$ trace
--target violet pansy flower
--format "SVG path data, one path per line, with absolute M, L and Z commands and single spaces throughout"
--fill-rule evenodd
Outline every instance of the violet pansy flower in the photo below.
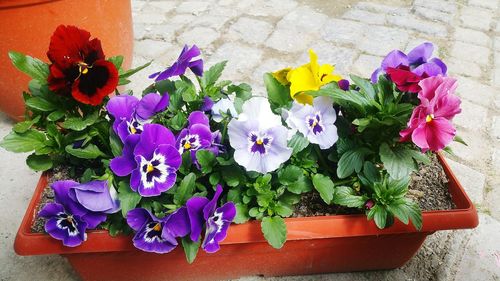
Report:
M 189 151 L 190 152 L 193 163 L 197 164 L 196 152 L 199 150 L 206 149 L 211 151 L 217 155 L 218 151 L 217 145 L 215 142 L 217 139 L 218 133 L 212 133 L 210 129 L 208 117 L 204 113 L 200 111 L 194 111 L 189 115 L 188 120 L 188 127 L 182 130 L 177 137 L 176 146 L 180 154 Z
M 371 77 L 372 83 L 376 83 L 380 75 L 386 72 L 388 68 L 398 68 L 402 66 L 408 67 L 410 71 L 418 76 L 429 76 L 446 75 L 447 69 L 446 65 L 438 58 L 431 58 L 434 48 L 433 43 L 425 42 L 411 50 L 407 55 L 398 50 L 393 50 L 384 58 L 380 67 L 374 71 Z
M 234 158 L 237 163 L 242 166 L 248 171 L 255 171 L 261 173 L 266 173 L 276 170 L 279 166 L 290 158 L 292 151 L 287 145 L 287 128 L 282 125 L 280 117 L 276 115 L 271 111 L 269 102 L 263 97 L 253 97 L 245 102 L 242 107 L 242 112 L 237 119 L 232 119 L 228 125 L 228 132 L 230 144 L 235 150 L 234 154 Z
M 334 108 L 332 99 L 328 97 L 316 97 L 313 101 L 313 105 L 306 104 L 302 104 L 295 102 L 289 112 L 286 121 L 289 126 L 293 129 L 297 129 L 301 133 L 312 143 L 319 145 L 321 149 L 329 149 L 338 139 L 337 129 L 334 124 L 336 120 L 336 113 Z
M 88 225 L 81 217 L 70 212 L 64 208 L 64 206 L 58 203 L 47 203 L 39 213 L 39 216 L 47 219 L 45 226 L 45 231 L 52 237 L 63 242 L 63 245 L 70 247 L 74 247 L 79 246 L 82 242 L 86 240 L 86 235 L 85 231 Z
M 61 180 L 53 183 L 51 186 L 54 191 L 56 202 L 63 205 L 68 212 L 79 217 L 88 224 L 87 228 L 92 229 L 96 227 L 101 223 L 106 220 L 107 214 L 111 214 L 120 210 L 120 204 L 115 191 L 113 187 L 109 188 L 107 181 L 96 180 L 81 184 L 71 180 Z
M 190 237 L 192 241 L 198 241 L 200 238 L 204 223 L 205 225 L 205 235 L 202 244 L 202 248 L 209 253 L 213 253 L 219 250 L 219 243 L 224 240 L 227 235 L 227 231 L 236 214 L 236 209 L 233 202 L 228 202 L 217 209 L 217 203 L 222 191 L 222 186 L 217 184 L 216 191 L 212 200 L 210 200 L 204 197 L 193 197 L 187 201 L 186 206 L 189 217 L 191 229 Z
M 214 102 L 210 97 L 206 96 L 203 99 L 202 106 L 201 104 L 200 110 L 204 112 L 210 111 L 214 105 Z
M 139 134 L 142 132 L 144 124 L 150 123 L 150 119 L 156 114 L 164 110 L 169 106 L 169 97 L 168 93 L 161 95 L 154 93 L 149 93 L 140 100 L 134 96 L 124 95 L 115 96 L 111 98 L 106 107 L 109 114 L 114 118 L 113 129 L 118 135 L 123 142 L 125 142 L 126 137 L 130 135 Z
M 124 148 L 121 156 L 112 159 L 110 165 L 111 170 L 117 175 L 124 176 L 131 174 L 130 183 L 132 190 L 136 191 L 142 196 L 147 197 L 156 196 L 169 189 L 175 184 L 176 178 L 176 172 L 180 166 L 182 160 L 178 151 L 175 147 L 175 138 L 172 132 L 168 129 L 158 124 L 145 124 L 143 128 L 144 129 L 140 136 L 129 136 L 125 142 Z
M 407 141 L 411 138 L 412 141 L 425 152 L 429 150 L 434 151 L 439 151 L 448 145 L 454 138 L 456 131 L 451 122 L 452 118 L 457 114 L 461 112 L 460 105 L 461 101 L 454 93 L 457 86 L 457 81 L 452 78 L 437 76 L 424 79 L 419 84 L 422 89 L 418 94 L 421 104 L 415 108 L 408 124 L 408 128 L 400 132 L 401 141 Z
M 174 212 L 161 219 L 158 218 L 145 209 L 141 208 L 137 208 L 129 211 L 126 218 L 128 224 L 136 233 L 133 239 L 133 245 L 137 248 L 147 252 L 161 253 L 167 253 L 173 250 L 178 244 L 178 242 L 176 238 L 185 236 L 189 233 L 190 229 L 189 221 L 186 207 L 181 207 Z
M 194 59 L 202 54 L 196 45 L 193 45 L 190 49 L 186 44 L 178 58 L 176 62 L 166 69 L 166 70 L 152 74 L 148 77 L 152 79 L 155 78 L 155 81 L 159 81 L 167 79 L 174 76 L 178 76 L 183 75 L 186 71 L 189 67 L 193 73 L 198 76 L 202 76 L 203 72 L 203 59 Z

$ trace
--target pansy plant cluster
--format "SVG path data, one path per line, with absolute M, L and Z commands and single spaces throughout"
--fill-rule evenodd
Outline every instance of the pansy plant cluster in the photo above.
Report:
M 222 62 L 205 69 L 200 50 L 194 45 L 184 47 L 177 60 L 168 67 L 149 75 L 151 85 L 138 95 L 118 90 L 116 86 L 128 84 L 127 78 L 150 64 L 126 71 L 121 68 L 123 57 L 106 58 L 100 41 L 88 32 L 73 26 L 59 26 L 53 34 L 47 55 L 49 63 L 14 52 L 9 53 L 15 66 L 33 78 L 24 96 L 26 103 L 25 121 L 18 123 L 0 144 L 5 149 L 16 152 L 32 152 L 26 163 L 34 170 L 45 171 L 58 166 L 66 166 L 72 179 L 52 183 L 56 200 L 41 207 L 39 216 L 46 218 L 45 231 L 68 247 L 77 246 L 85 241 L 88 229 L 106 228 L 111 235 L 130 235 L 134 247 L 147 252 L 168 253 L 181 244 L 190 263 L 194 260 L 199 248 L 210 254 L 218 251 L 232 225 L 260 219 L 263 235 L 274 248 L 281 248 L 286 240 L 286 224 L 284 218 L 292 216 L 296 205 L 304 193 L 317 192 L 325 203 L 360 209 L 381 228 L 390 227 L 395 218 L 407 224 L 411 221 L 418 230 L 423 225 L 419 205 L 406 197 L 410 176 L 420 162 L 429 162 L 427 154 L 445 149 L 452 140 L 460 140 L 450 120 L 460 112 L 460 101 L 455 94 L 456 80 L 446 76 L 446 66 L 440 59 L 432 57 L 433 45 L 425 42 L 407 54 L 397 50 L 390 52 L 369 80 L 354 76 L 347 80 L 335 73 L 333 64 L 319 64 L 317 55 L 310 49 L 310 63 L 263 74 L 267 92 L 252 94 L 250 86 L 219 79 L 227 62 Z

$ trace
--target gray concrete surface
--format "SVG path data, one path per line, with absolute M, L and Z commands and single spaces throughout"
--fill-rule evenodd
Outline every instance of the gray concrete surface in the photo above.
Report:
M 340 74 L 352 73 L 368 76 L 387 52 L 395 48 L 407 50 L 426 40 L 433 41 L 449 67 L 449 74 L 459 78 L 458 94 L 463 98 L 463 112 L 455 121 L 459 133 L 470 146 L 454 144 L 455 156 L 449 156 L 452 167 L 474 201 L 480 212 L 480 226 L 475 230 L 439 232 L 429 237 L 415 258 L 407 265 L 400 269 L 389 271 L 274 278 L 270 280 L 500 280 L 500 64 L 500 28 L 499 0 L 471 0 L 441 1 L 437 0 L 323 1 L 266 0 L 158 1 L 132 0 L 135 37 L 134 66 L 155 58 L 150 70 L 136 76 L 130 87 L 136 90 L 142 89 L 147 83 L 146 74 L 158 70 L 172 62 L 184 44 L 196 44 L 202 48 L 208 67 L 221 59 L 230 59 L 223 78 L 252 83 L 255 94 L 263 94 L 262 73 L 282 67 L 298 65 L 307 61 L 307 50 L 312 47 L 316 50 L 322 62 L 335 63 Z M 24 155 L 15 155 L 0 149 L 0 280 L 73 280 L 77 278 L 65 260 L 57 256 L 43 257 L 19 257 L 14 254 L 12 247 L 16 231 L 39 176 L 24 165 Z M 13 123 L 0 114 L 0 138 L 7 134 Z M 259 277 L 248 277 L 240 280 L 265 280 Z

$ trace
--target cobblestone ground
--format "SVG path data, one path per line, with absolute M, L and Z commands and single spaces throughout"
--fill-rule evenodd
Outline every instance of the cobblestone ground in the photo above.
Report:
M 480 212 L 480 226 L 475 230 L 439 232 L 429 237 L 420 251 L 409 264 L 400 269 L 389 271 L 274 278 L 268 280 L 500 280 L 500 166 L 500 99 L 497 95 L 500 87 L 500 43 L 499 0 L 463 0 L 451 1 L 429 0 L 399 1 L 394 0 L 365 2 L 344 0 L 338 1 L 251 0 L 243 1 L 228 0 L 210 1 L 148 1 L 132 0 L 133 7 L 135 40 L 134 66 L 155 59 L 150 71 L 158 70 L 171 63 L 184 44 L 196 44 L 202 48 L 208 66 L 225 59 L 230 60 L 223 77 L 234 81 L 251 83 L 255 94 L 265 94 L 261 77 L 264 72 L 307 62 L 307 49 L 312 48 L 318 53 L 321 63 L 335 63 L 339 74 L 352 73 L 368 77 L 373 69 L 379 65 L 383 56 L 393 49 L 409 50 L 423 41 L 432 41 L 437 47 L 439 55 L 448 63 L 450 75 L 459 78 L 458 94 L 463 98 L 461 115 L 455 119 L 459 134 L 470 146 L 452 145 L 456 155 L 449 156 L 450 164 Z M 38 176 L 28 171 L 22 158 L 1 150 L 0 177 L 5 184 L 28 187 L 13 198 L 11 190 L 1 189 L 0 202 L 1 208 L 9 211 L 0 215 L 0 236 L 0 280 L 31 280 L 38 276 L 37 280 L 68 280 L 76 278 L 67 263 L 59 257 L 16 257 L 11 248 L 18 224 L 31 193 L 27 188 L 34 185 Z M 134 78 L 131 88 L 138 91 L 147 85 L 146 73 Z M 12 124 L 4 116 L 0 125 L 1 136 L 6 135 Z M 248 277 L 240 280 L 265 280 L 259 277 Z

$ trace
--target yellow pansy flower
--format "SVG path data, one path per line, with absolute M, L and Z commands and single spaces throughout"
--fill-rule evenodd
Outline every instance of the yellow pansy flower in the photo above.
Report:
M 288 85 L 291 83 L 287 80 L 287 76 L 289 72 L 292 68 L 291 67 L 287 67 L 287 68 L 282 69 L 272 73 L 272 76 L 279 82 L 283 85 Z
M 302 104 L 311 104 L 312 106 L 313 97 L 304 93 L 305 91 L 318 90 L 324 85 L 333 81 L 339 81 L 342 77 L 333 73 L 335 66 L 327 64 L 319 65 L 318 62 L 318 58 L 315 52 L 311 49 L 309 51 L 310 59 L 310 63 L 301 66 L 295 69 L 290 70 L 287 75 L 287 80 L 291 83 L 290 88 L 290 94 L 293 99 Z

